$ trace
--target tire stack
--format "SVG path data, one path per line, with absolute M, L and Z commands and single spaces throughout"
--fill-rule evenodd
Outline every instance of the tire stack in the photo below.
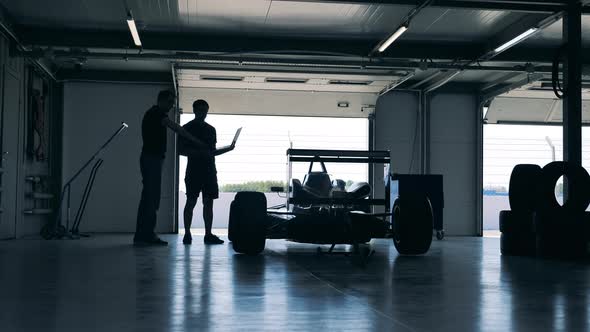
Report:
M 500 212 L 499 220 L 501 235 L 500 244 L 502 255 L 523 256 L 530 256 L 535 254 L 535 246 L 534 217 L 538 206 L 537 189 L 542 172 L 541 166 L 536 165 L 523 164 L 515 166 L 510 177 L 509 192 L 509 201 L 511 210 Z
M 543 167 L 539 190 L 539 202 L 541 203 L 535 216 L 536 246 L 537 254 L 542 257 L 565 258 L 576 258 L 583 257 L 586 253 L 587 236 L 586 232 L 585 211 L 590 203 L 590 176 L 583 167 L 565 162 L 552 162 Z M 567 177 L 570 188 L 570 195 L 562 206 L 556 199 L 554 191 L 557 181 L 562 176 Z
M 515 167 L 511 175 L 509 193 L 511 211 L 500 211 L 501 251 L 502 255 L 525 256 L 535 256 L 557 258 L 577 258 L 585 256 L 588 238 L 587 234 L 589 218 L 585 211 L 590 203 L 590 177 L 583 167 L 564 162 L 551 162 L 541 169 L 538 165 L 521 164 Z M 559 204 L 555 196 L 555 189 L 558 179 L 563 176 L 567 177 L 569 186 L 572 186 L 570 195 L 563 205 Z

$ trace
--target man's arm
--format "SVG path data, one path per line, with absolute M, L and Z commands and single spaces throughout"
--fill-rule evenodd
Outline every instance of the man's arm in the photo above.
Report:
M 207 145 L 205 143 L 191 135 L 191 134 L 175 122 L 166 117 L 162 120 L 162 124 L 169 128 L 176 133 L 181 136 L 188 140 L 192 143 L 197 147 L 203 149 L 207 149 Z
M 230 151 L 234 150 L 235 146 L 235 142 L 233 140 L 231 144 L 232 145 L 217 149 L 213 151 L 213 155 L 216 156 L 224 154 Z M 214 141 L 217 142 L 216 136 L 216 132 L 214 130 Z
M 217 156 L 228 152 L 234 150 L 235 146 L 232 142 L 232 145 L 220 149 L 216 149 L 213 154 L 215 155 L 213 156 Z

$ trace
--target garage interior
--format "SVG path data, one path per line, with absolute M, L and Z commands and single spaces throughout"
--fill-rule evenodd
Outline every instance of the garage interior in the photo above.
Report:
M 533 139 L 521 126 L 541 131 L 542 150 L 557 145 L 552 159 L 588 167 L 585 126 L 590 123 L 590 34 L 590 1 L 553 0 L 243 0 L 136 0 L 76 1 L 0 0 L 1 131 L 0 204 L 0 328 L 4 331 L 99 331 L 272 330 L 481 331 L 533 330 L 590 331 L 590 267 L 588 259 L 569 260 L 501 255 L 499 237 L 485 237 L 485 163 L 502 163 L 497 175 L 506 182 L 517 163 L 538 163 L 541 167 L 552 160 L 527 158 L 528 146 L 517 148 L 519 139 Z M 411 257 L 399 254 L 391 239 L 372 239 L 369 246 L 375 252 L 367 261 L 357 265 L 354 255 L 320 255 L 316 245 L 271 239 L 260 256 L 236 254 L 222 231 L 223 246 L 206 246 L 197 236 L 191 246 L 183 245 L 179 185 L 183 177 L 176 136 L 168 130 L 156 231 L 169 245 L 161 248 L 139 248 L 132 246 L 142 185 L 139 160 L 142 147 L 141 120 L 162 89 L 175 92 L 177 104 L 169 116 L 174 122 L 191 113 L 193 100 L 206 99 L 210 106 L 210 116 L 247 116 L 274 131 L 267 117 L 297 118 L 313 123 L 322 119 L 365 119 L 368 127 L 361 133 L 342 133 L 336 125 L 325 130 L 354 140 L 349 149 L 390 151 L 392 173 L 443 176 L 445 239 L 433 241 L 427 254 Z M 40 235 L 43 227 L 57 220 L 63 186 L 123 122 L 128 126 L 97 156 L 101 161 L 87 204 L 83 199 L 90 166 L 71 184 L 71 224 L 80 205 L 86 205 L 79 229 L 91 237 L 44 240 Z M 266 137 L 245 127 L 235 150 L 216 162 L 235 162 L 234 168 L 256 165 L 260 155 L 240 156 L 240 144 Z M 303 143 L 288 137 L 269 150 L 279 161 L 276 172 L 285 175 L 286 151 L 292 142 L 296 148 L 330 148 L 320 144 L 322 137 Z M 376 198 L 386 194 L 383 165 L 366 168 L 366 177 Z M 505 141 L 489 155 L 485 130 L 498 128 Z M 229 202 L 219 200 L 214 225 L 228 225 Z M 563 187 L 565 197 L 574 195 L 575 184 Z M 230 142 L 231 134 L 218 136 L 219 146 Z M 195 210 L 194 227 L 201 227 L 200 210 Z M 497 228 L 498 210 L 489 214 Z M 549 139 L 549 131 L 558 133 L 560 141 Z M 352 247 L 343 245 L 336 250 L 351 253 Z

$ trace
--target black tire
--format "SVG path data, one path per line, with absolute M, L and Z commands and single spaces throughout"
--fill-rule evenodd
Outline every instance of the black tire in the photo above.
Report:
M 527 234 L 511 233 L 502 233 L 500 237 L 500 250 L 502 255 L 507 256 L 534 256 L 536 252 L 536 238 L 534 233 Z
M 590 175 L 583 167 L 566 162 L 558 162 L 552 162 L 543 167 L 542 171 L 542 175 L 539 188 L 539 208 L 550 213 L 562 211 L 569 213 L 584 212 L 590 203 Z M 568 178 L 568 185 L 573 186 L 572 190 L 572 194 L 564 203 L 561 207 L 555 196 L 555 189 L 557 181 L 562 175 Z
M 251 255 L 256 255 L 260 253 L 264 250 L 266 237 L 266 212 L 267 204 L 265 194 L 257 192 L 238 192 L 230 207 L 231 241 L 235 252 Z M 230 231 L 228 229 L 228 236 Z
M 501 211 L 499 217 L 500 231 L 502 232 L 500 240 L 500 249 L 502 255 L 511 256 L 531 256 L 535 255 L 536 247 L 536 239 L 534 231 L 534 212 L 529 212 Z
M 540 166 L 531 164 L 519 164 L 514 167 L 511 174 L 509 185 L 509 200 L 511 211 L 521 211 L 532 212 L 536 210 L 538 202 L 537 189 L 541 178 L 542 170 Z
M 586 251 L 587 237 L 584 231 L 586 227 L 584 223 L 587 215 L 583 212 L 579 213 L 573 213 L 562 210 L 561 211 L 535 213 L 536 243 L 536 251 L 538 256 L 549 258 L 562 258 L 571 259 L 580 258 L 586 255 Z
M 503 211 L 500 211 L 499 218 L 499 226 L 500 232 L 505 233 L 522 233 L 529 234 L 534 233 L 534 213 L 527 211 L 512 211 L 507 210 Z
M 408 195 L 399 197 L 395 201 L 392 209 L 393 215 L 392 219 L 393 229 L 393 242 L 398 252 L 403 255 L 418 255 L 426 253 L 429 249 L 432 241 L 433 219 L 433 211 L 429 199 L 424 195 Z
M 235 203 L 234 202 L 236 201 L 232 201 L 230 204 L 230 209 L 228 225 L 228 240 L 231 242 L 233 242 L 233 237 L 235 220 L 236 216 L 236 211 L 234 207 Z

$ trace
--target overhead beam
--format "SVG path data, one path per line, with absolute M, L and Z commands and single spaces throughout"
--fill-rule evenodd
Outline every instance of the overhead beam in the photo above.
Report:
M 493 0 L 489 1 L 479 0 L 434 0 L 430 7 L 462 9 L 471 9 L 492 10 L 531 13 L 540 13 L 549 14 L 564 10 L 569 1 L 556 1 L 550 0 L 546 1 L 538 0 Z M 373 5 L 386 5 L 409 6 L 414 6 L 419 5 L 422 1 L 412 0 L 276 0 L 274 1 L 302 2 L 348 4 Z
M 235 54 L 244 57 L 246 53 L 264 53 L 275 52 L 284 54 L 291 53 L 343 56 L 354 56 L 366 59 L 367 50 L 380 40 L 356 40 L 285 38 L 253 37 L 224 35 L 164 33 L 142 32 L 144 52 L 157 51 Z M 20 27 L 18 31 L 24 44 L 31 46 L 42 46 L 109 49 L 128 49 L 130 54 L 139 52 L 134 46 L 128 31 L 112 31 L 52 29 L 29 27 Z M 381 58 L 369 59 L 377 63 L 384 59 L 409 59 L 458 60 L 476 59 L 488 50 L 489 45 L 474 43 L 464 43 L 405 41 L 400 40 L 392 47 L 382 54 Z M 500 54 L 497 60 L 512 62 L 533 62 L 551 64 L 556 48 L 515 48 Z M 590 63 L 590 49 L 584 49 L 583 63 Z
M 143 49 L 148 50 L 196 52 L 245 53 L 268 52 L 302 52 L 315 53 L 319 55 L 348 55 L 366 57 L 367 53 L 379 40 L 373 39 L 319 39 L 258 37 L 238 35 L 224 35 L 142 32 Z M 75 30 L 52 29 L 29 27 L 20 27 L 19 34 L 26 44 L 37 46 L 56 46 L 83 48 L 101 48 L 138 50 L 133 45 L 129 32 L 123 31 Z M 448 60 L 476 56 L 483 45 L 470 43 L 428 42 L 405 42 L 396 43 L 396 47 L 385 52 L 383 56 L 392 58 L 405 59 L 418 59 L 427 58 Z
M 199 69 L 215 69 L 226 70 L 231 67 L 241 71 L 271 71 L 284 70 L 288 72 L 299 71 L 323 73 L 335 72 L 344 73 L 384 74 L 389 75 L 394 71 L 423 70 L 423 63 L 419 61 L 388 59 L 384 59 L 328 57 L 317 58 L 300 57 L 293 55 L 271 56 L 262 54 L 240 55 L 217 55 L 193 53 L 177 53 L 145 51 L 132 53 L 114 52 L 99 52 L 54 50 L 50 51 L 40 49 L 35 51 L 19 52 L 18 56 L 35 59 L 50 57 L 55 60 L 82 59 L 91 59 L 121 61 L 163 61 L 179 63 L 179 67 Z M 428 69 L 437 70 L 450 70 L 461 69 L 470 71 L 526 73 L 532 71 L 551 74 L 552 70 L 551 66 L 535 66 L 531 67 L 524 65 L 495 65 L 477 64 L 468 66 L 457 64 L 452 61 L 438 61 L 428 63 Z

